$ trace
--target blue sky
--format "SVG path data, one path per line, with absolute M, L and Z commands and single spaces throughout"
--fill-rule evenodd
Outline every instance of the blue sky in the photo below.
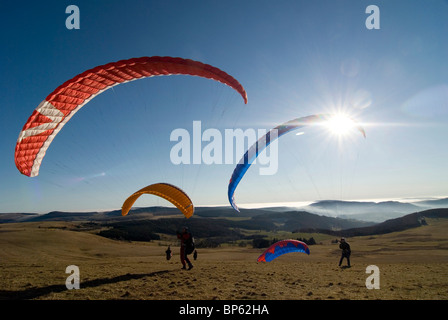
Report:
M 317 129 L 310 129 L 300 136 L 291 133 L 279 140 L 279 170 L 274 176 L 260 176 L 256 164 L 249 170 L 236 191 L 236 204 L 303 202 L 328 199 L 345 200 L 447 196 L 448 74 L 446 33 L 448 29 L 448 1 L 230 1 L 129 1 L 34 1 L 19 5 L 9 2 L 0 4 L 0 71 L 1 105 L 0 168 L 0 212 L 35 212 L 118 209 L 128 195 L 147 185 L 158 182 L 172 183 L 184 189 L 196 205 L 227 205 L 227 186 L 235 164 L 207 165 L 174 165 L 170 160 L 170 150 L 176 144 L 170 140 L 170 133 L 177 128 L 192 130 L 193 121 L 201 121 L 203 129 L 270 128 L 291 119 L 317 113 L 345 110 L 365 126 L 367 139 L 354 135 L 343 140 Z M 14 149 L 20 131 L 36 106 L 60 84 L 86 70 L 105 63 L 135 57 L 156 55 L 189 58 L 216 66 L 235 77 L 247 91 L 249 102 L 246 106 L 239 95 L 229 87 L 207 79 L 186 76 L 158 77 L 136 81 L 115 87 L 99 95 L 77 113 L 56 137 L 47 152 L 38 177 L 30 178 L 19 173 L 14 164 Z M 380 8 L 380 30 L 367 30 L 365 8 L 372 3 Z M 68 30 L 65 25 L 67 5 L 76 4 L 80 11 L 80 30 Z M 165 200 L 149 196 L 138 201 L 135 206 L 168 205 Z

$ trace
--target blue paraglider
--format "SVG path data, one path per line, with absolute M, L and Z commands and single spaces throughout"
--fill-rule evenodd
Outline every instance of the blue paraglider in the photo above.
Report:
M 240 211 L 235 203 L 234 194 L 236 188 L 244 175 L 254 161 L 263 150 L 272 142 L 289 132 L 302 127 L 328 121 L 335 115 L 332 114 L 317 114 L 294 119 L 284 123 L 272 129 L 249 148 L 236 166 L 229 182 L 228 189 L 228 198 L 230 203 L 235 210 Z M 356 128 L 361 132 L 364 137 L 366 137 L 364 129 L 360 126 L 356 125 Z

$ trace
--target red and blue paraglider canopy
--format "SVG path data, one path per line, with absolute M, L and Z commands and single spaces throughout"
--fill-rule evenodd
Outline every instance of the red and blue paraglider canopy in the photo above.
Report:
M 307 245 L 303 242 L 296 240 L 282 240 L 275 243 L 263 252 L 263 254 L 258 257 L 258 262 L 269 262 L 284 254 L 292 252 L 300 252 L 305 253 L 309 255 L 310 251 Z

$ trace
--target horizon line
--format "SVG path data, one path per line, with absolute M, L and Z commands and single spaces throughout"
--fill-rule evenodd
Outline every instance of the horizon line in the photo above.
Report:
M 275 202 L 257 203 L 248 203 L 239 205 L 240 208 L 245 209 L 255 209 L 270 208 L 281 207 L 302 208 L 310 205 L 311 204 L 326 201 L 353 202 L 373 202 L 378 203 L 390 201 L 395 201 L 405 203 L 410 203 L 431 200 L 438 200 L 448 198 L 448 196 L 427 196 L 425 197 L 408 197 L 382 198 L 360 199 L 346 199 L 342 200 L 336 199 L 331 199 L 308 201 Z M 54 210 L 46 212 L 1 212 L 0 214 L 17 214 L 21 213 L 34 214 L 46 214 L 57 211 L 64 212 L 76 212 L 80 213 L 95 212 L 105 212 L 121 210 L 121 208 L 110 208 L 106 209 L 89 209 L 65 211 L 58 210 Z M 231 207 L 230 204 L 205 204 L 201 205 L 195 205 L 195 208 L 214 207 Z M 175 208 L 175 205 L 168 205 L 164 206 L 156 205 L 151 206 L 139 207 L 132 207 L 135 209 L 153 207 L 160 207 Z

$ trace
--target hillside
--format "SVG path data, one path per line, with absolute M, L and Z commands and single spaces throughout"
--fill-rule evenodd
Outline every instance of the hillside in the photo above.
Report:
M 432 209 L 413 213 L 397 218 L 378 223 L 366 222 L 350 219 L 324 216 L 302 211 L 276 211 L 272 209 L 243 209 L 240 214 L 227 207 L 197 208 L 194 216 L 189 219 L 185 219 L 176 208 L 156 207 L 134 209 L 124 218 L 119 210 L 104 212 L 51 212 L 45 215 L 25 214 L 5 214 L 1 215 L 3 223 L 22 222 L 79 222 L 71 229 L 77 231 L 88 230 L 93 233 L 113 239 L 136 241 L 147 241 L 160 240 L 162 235 L 173 236 L 184 226 L 190 227 L 197 239 L 201 239 L 204 246 L 214 246 L 229 242 L 243 240 L 250 241 L 272 232 L 303 233 L 316 233 L 347 237 L 382 234 L 418 227 L 425 223 L 425 218 L 448 218 L 448 209 Z M 355 206 L 359 204 L 349 204 Z M 397 204 L 388 204 L 393 206 Z
M 116 241 L 100 237 L 87 231 L 77 232 L 71 231 L 77 223 L 57 221 L 5 224 L 0 224 L 0 266 L 2 273 L 0 280 L 0 300 L 21 300 L 25 299 L 48 300 L 157 300 L 145 305 L 155 312 L 163 312 L 169 318 L 179 310 L 172 307 L 163 311 L 160 301 L 168 301 L 162 306 L 174 306 L 200 300 L 215 301 L 217 306 L 233 301 L 246 301 L 261 300 L 270 307 L 269 300 L 447 300 L 447 272 L 448 254 L 447 219 L 427 218 L 428 225 L 404 231 L 375 236 L 348 238 L 353 249 L 351 269 L 337 267 L 340 254 L 337 244 L 333 244 L 330 237 L 318 245 L 311 246 L 309 255 L 298 253 L 286 254 L 269 263 L 257 263 L 257 258 L 263 250 L 250 247 L 231 246 L 209 249 L 200 249 L 198 259 L 193 261 L 195 267 L 189 271 L 180 270 L 178 243 L 165 240 L 145 242 Z M 66 290 L 65 281 L 69 275 L 65 272 L 67 265 L 77 265 L 80 271 L 80 290 Z M 366 267 L 373 264 L 379 267 L 381 273 L 379 290 L 368 290 L 365 284 L 367 276 Z M 167 261 L 163 252 L 170 243 L 174 253 L 173 259 Z M 111 303 L 106 306 L 116 305 L 121 308 L 122 304 Z M 274 309 L 270 309 L 270 315 L 276 316 Z
M 344 236 L 348 237 L 359 236 L 375 235 L 401 231 L 422 226 L 426 224 L 426 218 L 443 219 L 448 219 L 448 209 L 431 209 L 406 215 L 402 217 L 388 220 L 384 222 L 370 226 L 359 228 L 353 228 L 342 230 L 334 231 L 326 229 L 320 229 L 304 228 L 300 230 L 303 232 L 319 232 L 339 236 Z
M 188 226 L 193 231 L 196 238 L 205 240 L 208 245 L 218 245 L 229 241 L 250 240 L 261 235 L 253 233 L 261 233 L 282 231 L 291 232 L 296 232 L 302 229 L 309 229 L 342 230 L 352 228 L 368 226 L 372 224 L 360 221 L 322 216 L 302 211 L 276 212 L 259 209 L 250 209 L 242 210 L 241 214 L 229 208 L 199 208 L 191 219 L 186 219 L 174 208 L 146 208 L 134 209 L 124 218 L 119 211 L 103 212 L 85 212 L 81 213 L 51 212 L 45 215 L 34 216 L 26 221 L 31 222 L 57 221 L 80 222 L 74 230 L 83 230 L 87 229 L 102 236 L 114 239 L 137 241 L 144 241 L 159 240 L 161 235 L 168 235 L 172 236 L 184 226 Z

